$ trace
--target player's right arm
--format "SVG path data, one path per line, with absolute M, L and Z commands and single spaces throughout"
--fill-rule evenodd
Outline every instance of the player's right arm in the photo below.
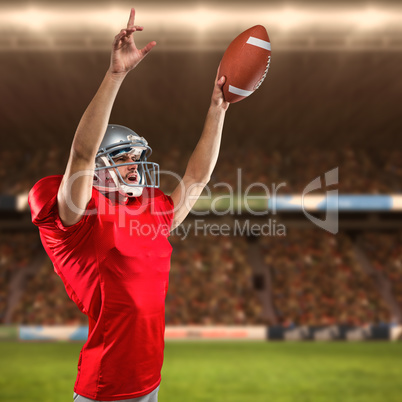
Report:
M 149 52 L 155 46 L 157 42 L 150 42 L 142 49 L 137 49 L 133 37 L 134 31 L 142 31 L 143 27 L 134 25 L 135 12 L 132 8 L 126 30 L 122 29 L 114 39 L 110 66 L 96 94 L 84 113 L 77 128 L 72 145 L 68 162 L 57 196 L 59 215 L 61 220 L 65 226 L 70 226 L 80 221 L 91 198 L 96 154 L 107 127 L 113 105 L 119 89 L 125 77 Z

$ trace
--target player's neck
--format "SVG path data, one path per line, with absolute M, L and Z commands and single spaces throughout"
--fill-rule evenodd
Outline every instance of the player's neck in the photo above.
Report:
M 123 195 L 117 191 L 115 192 L 110 192 L 105 194 L 106 197 L 114 204 L 119 204 L 124 205 L 128 203 L 129 197 L 124 195 Z

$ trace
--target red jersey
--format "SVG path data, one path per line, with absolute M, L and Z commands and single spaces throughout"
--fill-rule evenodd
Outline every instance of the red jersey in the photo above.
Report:
M 165 304 L 172 247 L 167 239 L 173 218 L 173 201 L 158 189 L 145 188 L 141 197 L 129 198 L 127 203 L 112 202 L 95 188 L 85 214 L 79 222 L 72 226 L 65 227 L 59 217 L 57 206 L 57 194 L 62 176 L 51 176 L 38 181 L 30 192 L 29 197 L 33 223 L 39 227 L 42 243 L 54 265 L 55 270 L 62 280 L 69 296 L 88 317 L 89 323 L 88 339 L 81 351 L 78 366 L 78 373 L 74 391 L 87 398 L 106 401 L 140 397 L 153 391 L 160 383 L 164 348 Z

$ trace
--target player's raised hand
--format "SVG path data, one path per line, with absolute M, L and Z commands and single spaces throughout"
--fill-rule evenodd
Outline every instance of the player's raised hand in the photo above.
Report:
M 141 26 L 134 25 L 135 13 L 134 7 L 133 9 L 132 7 L 126 29 L 122 29 L 115 37 L 112 50 L 110 67 L 109 69 L 112 73 L 119 74 L 123 74 L 127 73 L 135 67 L 152 49 L 156 45 L 155 41 L 150 42 L 143 49 L 138 49 L 135 44 L 133 36 L 133 33 L 137 31 L 141 31 L 145 28 Z

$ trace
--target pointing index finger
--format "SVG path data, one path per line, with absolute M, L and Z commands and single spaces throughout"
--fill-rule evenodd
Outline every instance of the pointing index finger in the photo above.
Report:
M 135 9 L 133 8 L 131 8 L 130 15 L 127 25 L 127 28 L 130 28 L 134 26 L 135 13 Z

